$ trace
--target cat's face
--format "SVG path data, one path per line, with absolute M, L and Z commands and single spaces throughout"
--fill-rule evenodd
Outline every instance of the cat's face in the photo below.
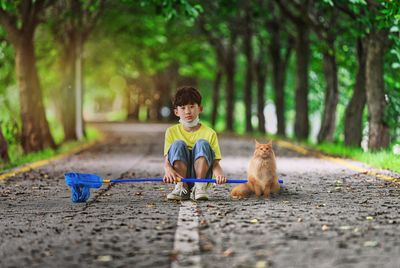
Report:
M 265 144 L 257 143 L 259 142 L 255 141 L 255 150 L 254 155 L 263 158 L 268 158 L 274 155 L 274 154 L 272 146 L 272 141 L 268 142 L 270 143 Z

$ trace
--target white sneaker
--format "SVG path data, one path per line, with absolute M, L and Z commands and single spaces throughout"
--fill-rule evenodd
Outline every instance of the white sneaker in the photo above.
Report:
M 190 196 L 189 190 L 188 188 L 184 186 L 182 182 L 178 182 L 175 186 L 174 190 L 167 195 L 167 199 L 170 200 L 189 200 Z
M 208 200 L 209 198 L 207 191 L 208 186 L 207 183 L 195 183 L 190 196 L 191 199 L 196 201 L 201 200 Z

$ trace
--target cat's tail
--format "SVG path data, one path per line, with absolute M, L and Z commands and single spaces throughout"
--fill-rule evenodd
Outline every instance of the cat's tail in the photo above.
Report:
M 239 198 L 246 198 L 250 196 L 254 191 L 254 187 L 251 181 L 249 181 L 249 182 L 241 184 L 233 188 L 230 194 L 232 198 L 238 199 Z

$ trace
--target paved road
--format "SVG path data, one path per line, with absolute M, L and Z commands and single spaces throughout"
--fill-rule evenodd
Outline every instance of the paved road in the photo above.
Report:
M 93 191 L 88 204 L 71 204 L 70 193 L 64 183 L 63 173 L 69 171 L 96 173 L 105 178 L 150 177 L 162 177 L 162 153 L 164 125 L 120 124 L 100 124 L 101 128 L 108 130 L 109 135 L 105 142 L 79 154 L 53 162 L 38 169 L 12 177 L 0 183 L 0 267 L 260 267 L 400 267 L 400 189 L 398 184 L 390 183 L 346 168 L 330 161 L 300 155 L 276 146 L 278 172 L 285 186 L 280 195 L 273 197 L 269 200 L 231 200 L 228 195 L 232 185 L 219 186 L 212 189 L 212 200 L 205 202 L 168 202 L 165 197 L 173 186 L 160 183 L 116 184 Z M 247 164 L 253 150 L 253 139 L 221 136 L 220 142 L 223 158 L 221 163 L 228 177 L 237 179 L 245 177 Z

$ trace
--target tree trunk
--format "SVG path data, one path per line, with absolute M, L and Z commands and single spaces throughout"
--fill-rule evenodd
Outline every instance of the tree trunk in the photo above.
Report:
M 213 86 L 212 108 L 211 119 L 211 123 L 213 127 L 213 129 L 216 125 L 216 121 L 217 119 L 220 94 L 220 88 L 223 72 L 221 65 L 223 63 L 218 62 L 217 65 L 217 69 Z
M 262 133 L 266 133 L 265 124 L 266 126 L 266 120 L 264 115 L 264 111 L 266 99 L 265 94 L 266 96 L 266 83 L 268 70 L 267 59 L 266 54 L 267 56 L 267 48 L 265 40 L 262 36 L 258 36 L 257 39 L 258 49 L 258 53 L 257 60 L 255 60 L 255 76 L 257 88 L 257 105 L 258 127 L 258 131 Z
M 281 66 L 281 54 L 280 27 L 279 23 L 273 23 L 273 24 L 268 28 L 271 34 L 271 40 L 269 48 L 272 65 L 272 76 L 273 86 L 275 94 L 275 104 L 277 119 L 277 129 L 278 127 L 277 134 L 280 135 L 285 136 L 285 118 L 284 114 L 285 108 L 284 97 L 283 79 L 280 79 L 284 76 L 281 72 L 282 67 Z
M 75 83 L 75 49 L 75 45 L 73 41 L 69 42 L 62 42 L 62 40 L 59 40 L 61 50 L 60 64 L 59 68 L 60 68 L 61 79 L 60 94 L 62 97 L 58 99 L 59 107 L 61 111 L 61 121 L 63 126 L 64 132 L 64 140 L 67 141 L 73 140 L 77 140 L 76 132 L 75 128 L 76 126 L 75 119 L 76 121 Z
M 372 31 L 368 37 L 368 45 L 366 61 L 366 85 L 367 101 L 369 116 L 369 136 L 368 147 L 373 150 L 385 148 L 389 145 L 390 137 L 389 132 L 389 128 L 384 118 L 385 101 L 384 78 L 383 58 L 385 50 L 385 42 L 387 38 L 387 34 L 383 31 L 377 32 Z
M 84 93 L 83 95 L 84 90 L 83 81 L 83 56 L 82 58 L 83 52 L 83 38 L 81 33 L 77 30 L 77 39 L 75 45 L 76 57 L 74 62 L 75 66 L 75 87 L 76 107 L 75 105 L 76 110 L 75 114 L 76 118 L 75 122 L 76 124 L 76 135 L 78 140 L 81 140 L 84 136 L 83 108 L 83 99 Z
M 252 122 L 252 86 L 253 76 L 252 78 L 253 72 L 253 60 L 252 37 L 252 32 L 250 12 L 247 8 L 244 23 L 244 52 L 246 59 L 246 70 L 244 90 L 245 117 L 246 131 L 247 133 L 251 133 L 253 131 Z
M 324 141 L 333 141 L 333 135 L 335 130 L 336 124 L 336 110 L 339 96 L 338 87 L 337 69 L 336 58 L 334 54 L 334 43 L 333 39 L 330 39 L 329 44 L 329 50 L 323 53 L 323 66 L 326 82 L 325 103 L 323 116 L 320 130 L 317 139 L 318 139 L 318 143 L 322 143 Z
M 9 163 L 10 159 L 9 160 L 8 149 L 7 142 L 2 132 L 1 126 L 0 128 L 0 158 L 3 163 Z
M 133 86 L 128 86 L 128 92 L 127 94 L 129 95 L 128 108 L 128 120 L 132 120 L 137 121 L 139 120 L 139 95 L 138 89 L 133 90 Z M 132 95 L 136 95 L 136 99 L 135 97 L 132 97 Z M 135 99 L 135 101 L 132 100 Z
M 298 23 L 296 27 L 297 29 L 296 52 L 296 94 L 295 113 L 296 111 L 295 120 L 295 135 L 298 139 L 303 140 L 307 139 L 309 134 L 308 104 L 308 79 L 309 59 L 310 51 L 309 34 L 309 30 L 307 25 L 303 23 Z
M 272 66 L 272 77 L 273 85 L 275 96 L 275 104 L 277 119 L 277 134 L 281 136 L 285 136 L 286 134 L 285 103 L 285 94 L 284 90 L 285 84 L 285 75 L 293 44 L 291 38 L 288 38 L 286 52 L 284 57 L 282 60 L 281 53 L 281 40 L 279 24 L 272 23 L 269 29 L 271 33 L 271 42 L 269 48 L 271 58 Z
M 228 47 L 227 56 L 225 62 L 226 84 L 226 94 L 227 110 L 226 114 L 227 126 L 227 131 L 233 131 L 233 121 L 234 105 L 234 101 L 235 83 L 234 78 L 236 66 L 235 44 L 236 40 L 236 33 L 231 33 L 230 41 Z
M 36 66 L 36 61 L 34 53 L 33 34 L 33 28 L 31 33 L 26 32 L 20 35 L 14 47 L 16 56 L 16 75 L 19 86 L 22 128 L 22 145 L 25 152 L 27 153 L 41 150 L 47 147 L 55 148 L 56 147 L 50 132 L 47 120 L 46 120 L 41 91 Z
M 265 59 L 265 54 L 260 52 L 260 54 L 257 61 L 255 71 L 256 75 L 257 89 L 257 106 L 258 126 L 258 130 L 262 133 L 266 133 L 265 126 L 265 117 L 264 115 L 265 99 L 266 101 L 265 94 L 266 77 L 267 71 L 267 65 Z
M 366 57 L 367 41 L 358 39 L 357 44 L 357 54 L 358 68 L 354 90 L 352 97 L 347 107 L 345 114 L 345 119 L 344 134 L 345 144 L 349 146 L 353 146 L 360 147 L 362 139 L 362 116 L 366 101 L 366 91 L 365 87 L 366 79 Z

